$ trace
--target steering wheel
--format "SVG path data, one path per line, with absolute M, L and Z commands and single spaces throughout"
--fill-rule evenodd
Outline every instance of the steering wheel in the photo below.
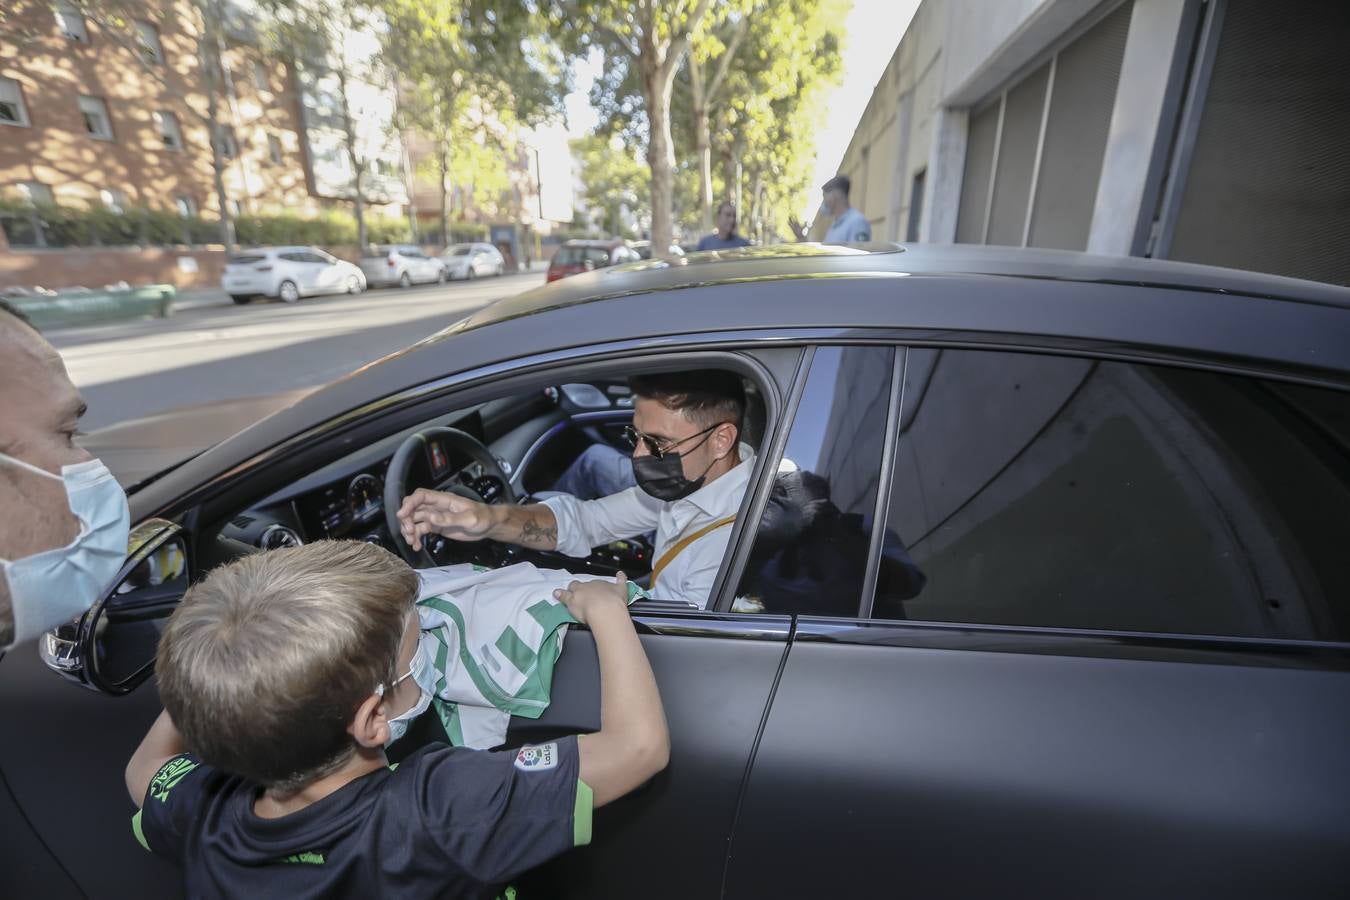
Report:
M 402 557 L 416 568 L 434 567 L 447 564 L 445 560 L 437 560 L 428 551 L 428 540 L 423 540 L 423 550 L 416 551 L 403 539 L 396 513 L 409 492 L 407 481 L 414 462 L 425 458 L 428 441 L 438 440 L 448 455 L 456 452 L 481 466 L 482 475 L 474 484 L 467 480 L 463 469 L 452 472 L 438 485 L 427 486 L 481 503 L 517 503 L 517 498 L 501 465 L 485 445 L 471 435 L 461 430 L 447 427 L 434 427 L 412 434 L 402 442 L 392 458 L 385 476 L 383 498 L 386 523 L 391 539 Z M 446 540 L 445 545 L 465 548 L 465 552 L 455 555 L 466 558 L 451 561 L 464 561 L 486 542 L 460 542 Z M 501 491 L 489 501 L 480 491 L 492 481 L 496 481 Z

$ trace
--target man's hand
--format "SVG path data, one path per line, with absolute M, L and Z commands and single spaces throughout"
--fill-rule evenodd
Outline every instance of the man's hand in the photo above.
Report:
M 612 584 L 602 580 L 595 580 L 583 582 L 574 580 L 569 584 L 567 589 L 558 589 L 554 591 L 554 597 L 565 605 L 570 613 L 582 624 L 589 624 L 592 616 L 599 610 L 615 608 L 626 611 L 628 594 L 626 575 L 620 571 Z
M 491 508 L 485 504 L 452 494 L 420 488 L 404 500 L 397 514 L 402 536 L 415 552 L 422 550 L 422 537 L 433 532 L 458 541 L 478 541 L 487 537 L 495 523 Z
M 807 226 L 805 226 L 794 216 L 790 216 L 788 224 L 795 235 L 798 241 L 805 241 L 807 238 Z

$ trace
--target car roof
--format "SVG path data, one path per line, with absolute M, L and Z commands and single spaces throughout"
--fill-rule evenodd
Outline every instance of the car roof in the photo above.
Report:
M 729 342 L 736 347 L 846 341 L 982 344 L 1086 352 L 1261 369 L 1350 387 L 1350 288 L 1263 274 L 1144 259 L 1102 257 L 1070 252 L 975 246 L 791 244 L 706 252 L 604 268 L 498 301 L 413 345 L 332 383 L 183 467 L 185 478 L 209 478 L 294 435 L 411 388 L 425 389 L 462 373 L 529 359 L 560 360 L 601 347 L 627 354 Z M 143 500 L 151 508 L 170 499 L 169 487 L 153 484 Z

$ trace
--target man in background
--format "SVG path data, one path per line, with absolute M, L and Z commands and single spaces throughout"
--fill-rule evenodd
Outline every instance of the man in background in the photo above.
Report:
M 718 208 L 716 220 L 717 231 L 702 238 L 697 245 L 697 250 L 701 251 L 727 249 L 748 246 L 751 242 L 742 236 L 736 233 L 737 217 L 737 211 L 735 205 L 728 201 L 724 201 Z

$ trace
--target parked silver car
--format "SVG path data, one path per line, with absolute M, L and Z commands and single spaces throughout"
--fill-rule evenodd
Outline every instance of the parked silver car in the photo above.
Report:
M 504 258 L 497 248 L 487 243 L 476 242 L 456 244 L 447 247 L 440 257 L 449 278 L 470 280 L 477 277 L 494 275 L 499 277 L 504 271 Z
M 373 247 L 360 259 L 360 267 L 371 286 L 396 285 L 406 288 L 418 283 L 429 283 L 445 281 L 447 277 L 445 267 L 439 258 L 428 256 L 416 245 L 387 245 Z

